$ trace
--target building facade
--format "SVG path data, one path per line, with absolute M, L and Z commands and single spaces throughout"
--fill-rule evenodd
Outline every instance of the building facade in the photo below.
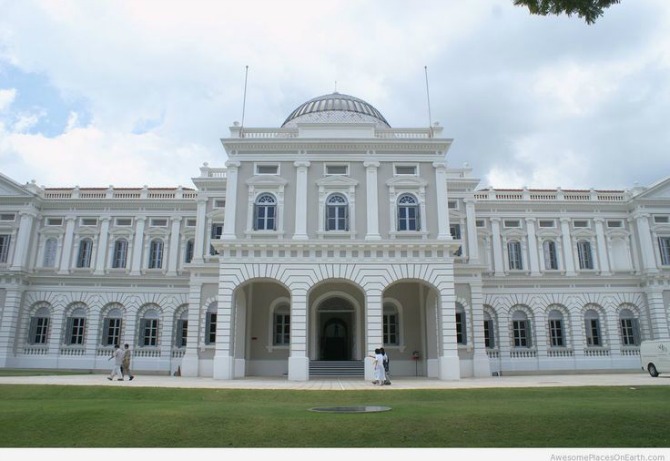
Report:
M 641 340 L 670 338 L 670 176 L 650 186 L 618 191 L 578 190 L 481 190 L 469 167 L 455 168 L 447 164 L 451 139 L 442 138 L 442 127 L 393 129 L 379 111 L 361 99 L 333 92 L 301 104 L 279 128 L 250 128 L 234 125 L 222 143 L 228 158 L 224 167 L 202 166 L 192 188 L 42 188 L 33 183 L 22 185 L 0 174 L 0 367 L 107 370 L 113 345 L 130 343 L 136 371 L 232 379 L 247 376 L 286 376 L 295 382 L 346 370 L 368 380 L 372 375 L 370 353 L 382 344 L 391 358 L 393 376 L 422 376 L 448 380 L 497 374 L 639 369 L 639 347 Z

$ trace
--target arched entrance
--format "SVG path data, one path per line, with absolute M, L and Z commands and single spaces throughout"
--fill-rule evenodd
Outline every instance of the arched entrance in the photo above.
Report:
M 317 307 L 318 355 L 317 359 L 325 361 L 347 361 L 353 359 L 353 345 L 354 337 L 353 332 L 355 315 L 355 310 L 351 302 L 344 298 L 339 296 L 333 296 L 322 301 Z

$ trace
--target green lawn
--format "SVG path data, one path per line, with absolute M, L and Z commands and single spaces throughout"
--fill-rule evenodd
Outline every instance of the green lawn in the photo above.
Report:
M 134 388 L 68 386 L 0 385 L 0 447 L 91 447 L 183 447 L 187 448 L 278 447 L 413 447 L 480 447 L 566 447 L 636 447 L 657 448 L 670 446 L 668 419 L 670 412 L 670 387 L 656 386 L 634 388 L 617 387 L 438 390 L 300 391 Z M 322 406 L 353 406 L 380 405 L 393 407 L 391 411 L 371 414 L 335 414 L 310 412 L 310 408 Z

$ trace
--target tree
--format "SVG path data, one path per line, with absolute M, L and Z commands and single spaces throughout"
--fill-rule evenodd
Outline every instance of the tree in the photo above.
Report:
M 620 3 L 620 0 L 514 0 L 515 6 L 526 6 L 529 10 L 531 14 L 545 16 L 550 15 L 559 15 L 564 13 L 571 17 L 574 14 L 585 20 L 588 25 L 593 24 L 599 17 L 603 15 L 605 9 L 615 4 Z

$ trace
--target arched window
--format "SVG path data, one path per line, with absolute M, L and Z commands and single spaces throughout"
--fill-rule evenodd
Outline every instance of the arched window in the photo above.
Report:
M 496 347 L 496 342 L 495 333 L 494 322 L 489 312 L 484 311 L 484 337 L 485 347 L 490 349 Z
M 205 332 L 205 336 L 204 340 L 206 345 L 215 344 L 216 342 L 216 337 L 217 315 L 217 302 L 214 302 L 209 305 L 206 313 Z
M 186 243 L 185 253 L 184 260 L 185 263 L 191 263 L 194 253 L 194 239 L 189 239 Z
M 71 311 L 67 319 L 66 334 L 65 343 L 68 345 L 84 345 L 84 340 L 86 317 L 86 309 L 83 307 L 77 307 Z
M 92 254 L 93 244 L 93 240 L 89 238 L 85 238 L 80 241 L 78 254 L 76 264 L 76 268 L 86 268 L 90 267 Z
M 349 231 L 349 214 L 348 212 L 349 208 L 347 198 L 342 194 L 331 194 L 326 201 L 326 231 Z
M 636 346 L 640 345 L 639 321 L 630 309 L 622 309 L 619 314 L 621 338 L 623 346 Z
M 585 320 L 585 330 L 587 346 L 601 346 L 602 342 L 599 317 L 598 313 L 594 309 L 590 309 L 585 312 L 584 318 Z
M 456 328 L 457 344 L 463 345 L 467 345 L 467 339 L 466 316 L 465 311 L 463 307 L 459 302 L 456 305 L 455 322 L 456 320 Z
M 28 341 L 30 344 L 37 345 L 47 344 L 50 319 L 50 312 L 49 307 L 43 306 L 34 313 L 30 320 L 29 336 Z
M 386 346 L 400 345 L 400 338 L 399 317 L 397 307 L 391 303 L 385 303 L 383 306 L 383 344 Z
M 397 210 L 398 214 L 397 219 L 397 231 L 419 231 L 420 229 L 419 205 L 417 199 L 411 194 L 402 194 L 397 201 Z
M 52 237 L 46 240 L 44 249 L 44 253 L 43 266 L 49 268 L 55 267 L 56 263 L 56 259 L 57 249 L 58 243 L 56 238 Z
M 141 347 L 154 347 L 158 345 L 159 317 L 159 313 L 154 309 L 147 309 L 140 320 L 139 343 Z
M 562 347 L 566 346 L 565 335 L 563 320 L 563 315 L 559 310 L 554 309 L 549 312 L 548 318 L 548 322 L 550 341 L 550 347 Z
M 593 258 L 592 254 L 591 245 L 589 241 L 585 240 L 579 240 L 577 243 L 578 256 L 580 269 L 594 269 Z
M 513 313 L 512 319 L 513 341 L 514 347 L 531 347 L 530 324 L 527 315 L 522 311 L 518 310 Z
M 149 269 L 158 269 L 162 268 L 163 258 L 164 242 L 160 239 L 154 239 L 150 242 L 149 255 L 149 263 L 148 265 Z
M 558 257 L 557 253 L 556 244 L 553 240 L 545 240 L 542 245 L 543 247 L 544 264 L 546 270 L 558 270 Z
M 290 343 L 290 305 L 282 303 L 275 308 L 273 318 L 273 345 L 282 346 L 288 346 Z
M 101 338 L 101 342 L 103 346 L 107 346 L 120 345 L 121 341 L 122 323 L 123 311 L 117 307 L 109 310 L 106 314 L 103 320 L 103 330 Z
M 523 266 L 521 248 L 521 243 L 516 240 L 512 240 L 507 243 L 508 253 L 508 261 L 510 270 L 522 270 Z
M 112 268 L 126 268 L 127 260 L 128 241 L 124 238 L 120 238 L 115 241 L 114 246 L 112 258 Z
M 269 231 L 276 230 L 276 218 L 277 202 L 274 196 L 269 193 L 262 193 L 257 198 L 255 202 L 254 221 L 254 230 L 260 230 Z

